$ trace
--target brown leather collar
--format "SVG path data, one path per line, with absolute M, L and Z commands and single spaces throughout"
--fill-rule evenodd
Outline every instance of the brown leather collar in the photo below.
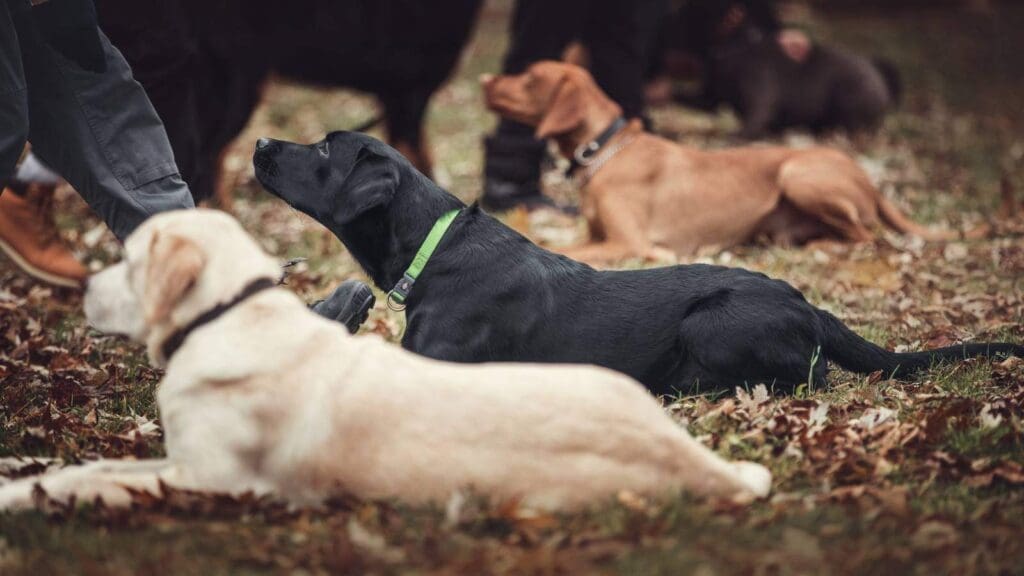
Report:
M 263 277 L 252 281 L 237 295 L 229 301 L 215 306 L 202 314 L 185 326 L 177 330 L 168 338 L 164 342 L 161 349 L 165 362 L 169 360 L 177 351 L 192 332 L 202 326 L 215 320 L 232 308 L 254 295 L 264 290 L 276 287 L 280 284 L 274 279 Z

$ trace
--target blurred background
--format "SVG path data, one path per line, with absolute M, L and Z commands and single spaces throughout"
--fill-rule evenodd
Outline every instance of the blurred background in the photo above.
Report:
M 445 11 L 428 10 L 413 2 L 407 13 L 388 2 L 368 11 L 314 1 L 317 34 L 308 34 L 307 13 L 276 15 L 271 3 L 182 3 L 202 16 L 185 13 L 185 24 L 203 40 L 196 45 L 206 69 L 189 69 L 182 78 L 193 79 L 196 86 L 173 79 L 161 44 L 174 47 L 175 35 L 149 5 L 121 0 L 98 0 L 101 23 L 128 58 L 162 114 L 160 102 L 188 85 L 198 106 L 214 106 L 196 125 L 219 133 L 204 136 L 210 143 L 204 153 L 221 171 L 207 167 L 193 193 L 234 213 L 270 251 L 284 258 L 307 257 L 294 281 L 311 297 L 324 295 L 338 280 L 362 274 L 329 232 L 259 189 L 250 161 L 256 138 L 265 136 L 308 143 L 330 131 L 368 126 L 369 133 L 395 143 L 386 115 L 399 106 L 378 93 L 412 91 L 402 78 L 424 78 L 438 85 L 424 113 L 424 148 L 434 180 L 467 202 L 479 199 L 484 188 L 484 142 L 499 122 L 483 105 L 478 75 L 500 72 L 509 41 L 513 0 L 452 0 Z M 774 12 L 783 29 L 799 31 L 811 44 L 831 46 L 890 63 L 899 73 L 900 102 L 886 114 L 879 128 L 854 136 L 842 130 L 812 134 L 798 127 L 766 134 L 758 140 L 798 146 L 825 143 L 853 153 L 881 189 L 918 221 L 966 231 L 981 226 L 1006 207 L 1006 194 L 1024 188 L 1024 107 L 1020 98 L 1024 75 L 1024 4 L 991 0 L 889 1 L 816 0 L 775 3 Z M 668 15 L 657 20 L 659 49 L 652 49 L 646 83 L 662 80 L 662 97 L 649 101 L 645 114 L 653 131 L 683 143 L 712 148 L 745 143 L 736 136 L 742 125 L 726 102 L 708 112 L 684 106 L 663 94 L 700 84 L 700 67 L 671 65 L 695 35 Z M 57 220 L 76 255 L 94 270 L 117 258 L 118 244 L 75 194 L 65 188 L 57 194 Z M 750 245 L 722 254 L 701 254 L 685 258 L 746 265 L 782 275 L 800 285 L 802 276 L 793 271 L 813 262 L 811 253 Z M 565 245 L 583 237 L 582 222 L 541 211 L 512 210 L 500 217 L 538 242 Z M 561 173 L 566 161 L 548 152 L 542 181 L 545 192 L 560 203 L 572 205 L 576 189 Z M 403 318 L 380 311 L 381 332 L 397 337 Z M 707 0 L 688 2 L 665 2 L 670 9 L 732 3 Z M 21 283 L 10 264 L 0 259 L 0 280 Z M 174 142 L 188 139 L 175 134 L 183 124 L 164 119 Z M 195 161 L 178 155 L 183 172 Z
M 803 32 L 811 42 L 837 46 L 894 64 L 903 85 L 900 105 L 887 116 L 880 130 L 855 142 L 841 132 L 818 139 L 856 153 L 885 191 L 896 195 L 917 219 L 968 228 L 1000 205 L 1000 182 L 1008 178 L 1017 186 L 1022 178 L 1024 108 L 1020 104 L 1024 41 L 1024 5 L 993 0 L 889 1 L 822 0 L 778 3 L 777 12 L 783 25 Z M 380 118 L 385 112 L 379 99 L 366 92 L 291 79 L 317 76 L 308 70 L 292 70 L 292 75 L 259 70 L 243 105 L 216 112 L 217 117 L 234 114 L 239 127 L 211 139 L 226 142 L 221 174 L 205 174 L 204 197 L 219 187 L 222 201 L 238 198 L 231 208 L 254 228 L 278 219 L 288 223 L 284 237 L 269 229 L 261 236 L 274 251 L 310 257 L 314 264 L 341 254 L 327 235 L 263 193 L 253 179 L 250 151 L 259 136 L 312 142 L 331 130 L 356 128 Z M 479 198 L 483 185 L 483 139 L 494 130 L 498 120 L 484 108 L 477 80 L 479 74 L 500 72 L 514 3 L 510 0 L 487 0 L 472 21 L 473 1 L 451 4 L 461 10 L 457 25 L 472 27 L 451 76 L 432 97 L 425 114 L 425 132 L 435 180 L 467 202 Z M 727 105 L 709 113 L 665 102 L 646 108 L 654 131 L 683 142 L 712 147 L 737 144 L 738 120 Z M 75 240 L 88 236 L 75 247 L 96 267 L 111 254 L 98 246 L 110 240 L 79 201 L 67 193 L 60 195 L 62 228 Z M 261 18 L 226 2 L 220 9 L 235 20 L 218 19 L 216 11 L 197 25 L 211 27 L 216 37 L 236 35 L 238 46 L 275 49 L 274 42 L 295 41 L 294 37 L 244 37 L 245 21 Z M 138 38 L 138 31 L 124 22 L 143 7 L 120 0 L 99 0 L 100 16 L 125 8 L 115 23 L 122 30 L 107 30 L 116 43 L 119 37 Z M 546 171 L 544 189 L 555 198 L 571 202 L 573 190 L 554 169 Z M 795 145 L 808 145 L 811 135 L 795 130 L 772 135 L 767 139 Z M 141 47 L 120 46 L 130 61 L 151 58 L 143 41 Z M 537 230 L 539 236 L 568 241 L 569 230 Z M 418 29 L 415 16 L 395 16 L 396 27 Z M 340 70 L 353 63 L 343 59 L 336 62 L 318 62 L 314 67 Z M 369 133 L 387 139 L 386 122 L 378 122 Z M 263 24 L 282 30 L 286 23 L 263 18 Z M 145 85 L 147 75 L 160 73 L 135 68 Z M 684 31 L 667 27 L 666 35 L 681 37 Z M 673 84 L 686 84 L 686 78 L 674 77 Z M 239 62 L 227 62 L 229 68 L 244 68 Z M 432 33 L 454 35 L 457 42 L 458 30 Z

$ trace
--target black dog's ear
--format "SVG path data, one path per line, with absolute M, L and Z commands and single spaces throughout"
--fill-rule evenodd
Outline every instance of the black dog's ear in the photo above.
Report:
M 334 202 L 332 209 L 334 221 L 339 224 L 347 224 L 371 209 L 390 204 L 398 188 L 399 182 L 399 171 L 396 161 L 374 151 L 367 147 L 363 147 L 358 151 L 353 168 L 341 186 L 342 190 L 332 195 Z

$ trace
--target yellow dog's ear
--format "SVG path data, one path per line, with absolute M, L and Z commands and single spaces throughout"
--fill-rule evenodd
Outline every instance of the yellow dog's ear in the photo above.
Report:
M 535 134 L 536 139 L 544 139 L 572 131 L 580 125 L 584 119 L 585 108 L 582 89 L 577 81 L 572 77 L 567 75 L 560 83 L 545 114 L 537 127 Z
M 166 321 L 174 308 L 196 284 L 206 262 L 205 254 L 199 245 L 184 237 L 155 232 L 150 242 L 143 298 L 143 306 L 147 323 L 153 325 Z

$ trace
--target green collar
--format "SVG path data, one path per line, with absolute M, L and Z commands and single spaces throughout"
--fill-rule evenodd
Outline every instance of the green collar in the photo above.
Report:
M 404 303 L 414 284 L 454 220 L 461 212 L 460 208 L 446 213 L 436 220 L 432 228 L 418 250 L 412 262 L 406 270 L 403 276 L 387 295 L 387 303 L 389 308 L 398 311 L 404 310 Z

